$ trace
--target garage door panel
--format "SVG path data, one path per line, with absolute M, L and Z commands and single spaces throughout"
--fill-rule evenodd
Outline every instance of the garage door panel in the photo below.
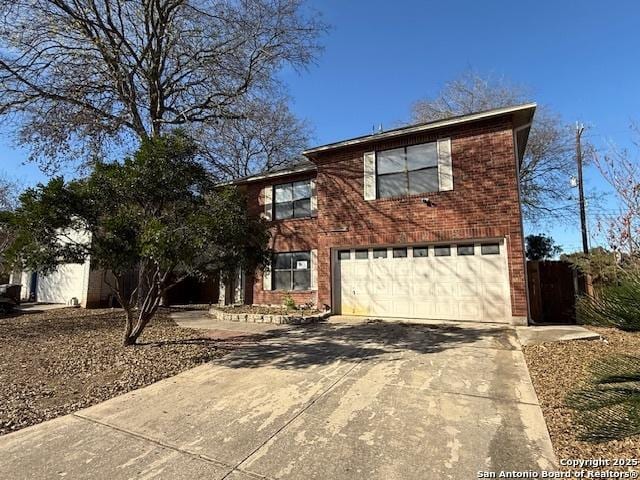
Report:
M 393 316 L 405 317 L 410 316 L 413 312 L 411 301 L 409 297 L 399 298 L 393 299 Z
M 372 315 L 387 316 L 391 317 L 395 315 L 393 315 L 393 302 L 391 298 L 373 298 L 370 307 L 370 311 Z
M 409 259 L 394 259 L 397 264 L 393 265 L 394 271 L 394 275 L 397 277 L 409 277 L 413 275 L 413 271 L 412 264 Z
M 414 296 L 418 297 L 433 297 L 435 294 L 435 284 L 430 282 L 416 281 L 413 286 Z
M 339 260 L 337 277 L 343 314 L 403 318 L 486 321 L 493 322 L 505 322 L 509 319 L 510 305 L 506 251 L 502 241 L 499 255 L 482 255 L 480 243 L 475 244 L 474 255 L 458 255 L 455 244 L 450 245 L 451 256 L 434 257 L 431 246 L 427 257 L 413 257 L 412 247 L 407 247 L 408 257 L 393 258 L 391 247 L 387 249 L 388 257 L 374 259 L 371 247 L 368 259 L 355 259 L 353 255 L 348 259 Z
M 496 283 L 489 284 L 484 284 L 483 287 L 484 295 L 482 296 L 494 302 L 496 301 L 504 299 L 504 285 Z
M 465 302 L 460 302 L 458 306 L 460 319 L 470 320 L 482 318 L 483 309 L 482 302 L 478 301 L 463 301 Z
M 455 319 L 459 318 L 458 311 L 458 303 L 452 300 L 442 301 L 436 300 L 435 305 L 436 318 L 441 319 Z
M 382 280 L 392 274 L 390 267 L 386 265 L 379 262 L 374 262 L 362 267 L 367 269 L 367 277 L 378 280 Z
M 483 306 L 484 308 L 484 312 L 483 320 L 490 322 L 498 322 L 505 317 L 506 313 L 506 305 L 502 302 L 485 302 Z
M 445 297 L 454 297 L 456 292 L 456 285 L 453 283 L 438 282 L 435 286 L 435 295 L 440 298 Z
M 430 264 L 421 264 L 423 263 L 416 260 L 416 265 L 414 265 L 414 279 L 419 282 L 426 281 L 431 281 L 433 277 L 434 273 L 432 268 Z
M 390 286 L 388 280 L 381 279 L 377 281 L 373 278 L 369 285 L 370 290 L 377 295 L 387 295 L 391 292 L 389 290 Z
M 404 296 L 409 297 L 411 293 L 412 288 L 412 281 L 411 277 L 400 276 L 402 277 L 395 277 L 392 283 L 392 291 L 393 295 L 398 296 Z
M 436 313 L 435 302 L 431 301 L 424 301 L 420 299 L 413 302 L 414 318 L 429 318 L 436 319 Z
M 496 256 L 489 260 L 484 257 L 481 264 L 481 271 L 480 273 L 486 277 L 492 278 L 494 277 L 499 278 L 502 276 L 504 267 L 503 268 L 502 259 Z
M 457 286 L 458 296 L 463 298 L 470 297 L 477 297 L 481 292 L 479 285 L 475 283 L 458 282 L 456 285 Z
M 455 278 L 456 274 L 455 265 L 451 262 L 434 262 L 434 267 L 432 273 L 433 278 L 438 280 L 443 279 Z
M 456 266 L 456 273 L 458 278 L 465 279 L 475 279 L 482 274 L 482 268 L 475 259 L 471 261 L 463 257 L 459 257 L 458 262 Z

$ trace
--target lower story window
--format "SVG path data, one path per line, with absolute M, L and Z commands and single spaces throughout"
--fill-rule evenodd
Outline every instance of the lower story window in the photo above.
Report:
M 274 275 L 273 290 L 310 290 L 311 277 L 310 251 L 302 252 L 280 253 L 274 255 L 273 264 Z

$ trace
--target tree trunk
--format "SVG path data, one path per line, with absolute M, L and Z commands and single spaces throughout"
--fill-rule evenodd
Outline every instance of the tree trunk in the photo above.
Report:
M 125 328 L 123 338 L 123 346 L 130 346 L 135 344 L 136 340 L 135 338 L 132 338 L 133 320 L 131 312 L 129 309 L 125 309 Z
M 139 311 L 143 308 L 143 304 L 148 292 L 148 284 L 146 266 L 146 262 L 142 261 L 139 265 L 138 275 L 137 294 L 137 299 L 136 303 Z

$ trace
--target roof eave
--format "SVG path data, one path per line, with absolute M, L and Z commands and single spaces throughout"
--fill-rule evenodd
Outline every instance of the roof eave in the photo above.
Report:
M 303 167 L 295 168 L 268 173 L 262 174 L 221 183 L 217 186 L 239 185 L 251 183 L 263 180 L 267 180 L 273 178 L 284 177 L 301 173 L 309 172 L 317 170 L 317 166 L 313 165 L 309 165 Z
M 342 148 L 390 139 L 410 134 L 422 133 L 427 131 L 462 125 L 468 123 L 489 119 L 511 114 L 514 116 L 514 128 L 518 127 L 519 118 L 529 118 L 529 123 L 537 106 L 535 102 L 521 105 L 501 108 L 432 122 L 425 124 L 404 127 L 377 134 L 363 136 L 339 142 L 324 145 L 305 150 L 301 153 L 307 158 L 311 158 L 318 154 Z

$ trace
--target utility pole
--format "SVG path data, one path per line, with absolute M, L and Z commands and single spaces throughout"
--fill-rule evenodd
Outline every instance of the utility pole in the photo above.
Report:
M 581 137 L 584 131 L 584 125 L 576 123 L 576 158 L 578 174 L 579 205 L 580 209 L 581 232 L 582 236 L 583 252 L 586 256 L 589 254 L 587 230 L 585 206 L 583 180 L 583 162 L 581 144 Z M 587 273 L 584 278 L 585 282 L 585 293 L 589 296 L 593 296 L 594 292 L 591 273 Z
M 588 242 L 586 218 L 584 193 L 583 182 L 583 162 L 581 144 L 581 137 L 584 131 L 584 125 L 576 123 L 576 157 L 578 176 L 579 203 L 580 211 L 581 231 L 582 235 L 583 253 L 588 254 L 589 253 Z

